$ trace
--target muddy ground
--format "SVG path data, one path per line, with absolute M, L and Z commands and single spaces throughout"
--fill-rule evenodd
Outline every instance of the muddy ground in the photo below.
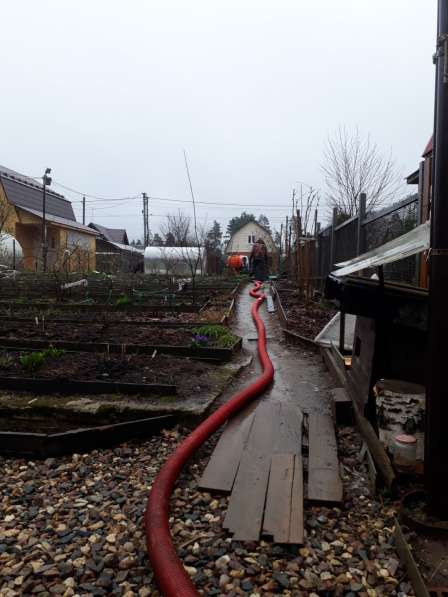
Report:
M 295 283 L 287 281 L 279 281 L 276 285 L 285 314 L 288 320 L 288 329 L 308 338 L 313 339 L 331 319 L 336 314 L 336 310 L 329 304 L 322 301 L 306 300 L 300 296 Z

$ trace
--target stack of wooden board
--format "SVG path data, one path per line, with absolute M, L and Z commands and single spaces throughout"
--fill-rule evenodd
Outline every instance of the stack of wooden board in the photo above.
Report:
M 303 510 L 304 494 L 302 448 L 302 433 L 303 415 L 298 407 L 286 402 L 266 400 L 250 406 L 231 420 L 226 426 L 205 470 L 199 486 L 209 491 L 231 493 L 228 510 L 223 526 L 231 532 L 236 540 L 256 541 L 262 536 L 268 536 L 278 543 L 303 544 Z M 330 415 L 312 414 L 309 418 L 309 455 L 308 500 L 321 503 L 339 503 L 342 498 L 342 492 L 333 422 Z

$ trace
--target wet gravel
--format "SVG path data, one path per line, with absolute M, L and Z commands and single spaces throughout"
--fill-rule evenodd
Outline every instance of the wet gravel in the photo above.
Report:
M 146 555 L 142 517 L 151 482 L 165 458 L 186 433 L 187 429 L 173 429 L 140 444 L 126 444 L 113 449 L 41 461 L 1 459 L 0 494 L 0 595 L 6 597 L 25 595 L 45 597 L 53 595 L 75 596 L 120 595 L 128 597 L 158 595 Z M 203 595 L 265 595 L 373 597 L 413 595 L 392 544 L 394 504 L 369 497 L 366 469 L 359 460 L 360 440 L 351 428 L 339 431 L 339 446 L 346 499 L 341 508 L 308 507 L 305 512 L 306 540 L 303 546 L 280 546 L 267 541 L 256 543 L 234 542 L 222 528 L 228 498 L 197 491 L 197 483 L 214 442 L 209 442 L 199 453 L 182 476 L 173 496 L 171 526 L 179 553 L 189 574 Z

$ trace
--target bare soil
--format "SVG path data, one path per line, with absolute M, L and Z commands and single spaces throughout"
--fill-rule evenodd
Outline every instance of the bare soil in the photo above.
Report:
M 41 367 L 33 372 L 27 371 L 20 362 L 20 356 L 24 354 L 31 354 L 18 351 L 3 351 L 0 355 L 0 376 L 19 376 L 36 377 L 50 379 L 66 379 L 90 381 L 104 381 L 130 383 L 143 383 L 174 384 L 182 394 L 187 394 L 199 385 L 206 390 L 209 386 L 206 378 L 216 365 L 168 355 L 157 355 L 153 358 L 147 355 L 129 355 L 123 356 L 76 352 L 67 352 L 57 357 L 47 357 Z
M 144 326 L 120 324 L 112 322 L 87 324 L 53 323 L 45 323 L 40 320 L 39 324 L 16 322 L 3 323 L 0 333 L 0 339 L 29 340 L 48 340 L 49 342 L 59 340 L 77 342 L 124 344 L 166 345 L 175 346 L 190 346 L 195 334 L 191 328 L 168 328 L 153 326 Z M 207 346 L 213 346 L 213 342 L 209 342 Z
M 276 284 L 283 308 L 288 319 L 288 329 L 308 338 L 313 339 L 331 319 L 336 314 L 336 310 L 329 305 L 325 303 L 312 300 L 307 301 L 301 297 L 297 288 L 294 284 L 288 281 L 282 281 Z

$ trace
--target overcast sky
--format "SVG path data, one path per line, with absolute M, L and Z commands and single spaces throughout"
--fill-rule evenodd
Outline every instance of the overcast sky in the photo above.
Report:
M 52 168 L 54 181 L 86 193 L 108 198 L 136 196 L 145 190 L 149 196 L 190 201 L 183 152 L 186 148 L 197 201 L 248 204 L 245 208 L 199 205 L 199 220 L 211 225 L 215 217 L 223 224 L 243 210 L 266 214 L 277 228 L 288 210 L 292 190 L 298 180 L 325 189 L 320 167 L 326 137 L 341 124 L 370 134 L 384 153 L 391 151 L 403 175 L 415 170 L 432 129 L 434 76 L 432 61 L 436 26 L 436 0 L 269 0 L 157 0 L 17 0 L 2 2 L 0 48 L 1 63 L 0 163 L 30 176 L 40 176 L 47 165 Z M 88 202 L 87 219 L 112 227 L 126 227 L 130 238 L 142 237 L 141 199 L 131 199 L 125 202 Z M 150 230 L 156 231 L 167 213 L 181 208 L 191 214 L 190 204 L 150 200 Z M 76 202 L 81 197 L 54 186 Z M 80 220 L 80 203 L 73 204 Z M 272 206 L 250 208 L 256 203 Z

